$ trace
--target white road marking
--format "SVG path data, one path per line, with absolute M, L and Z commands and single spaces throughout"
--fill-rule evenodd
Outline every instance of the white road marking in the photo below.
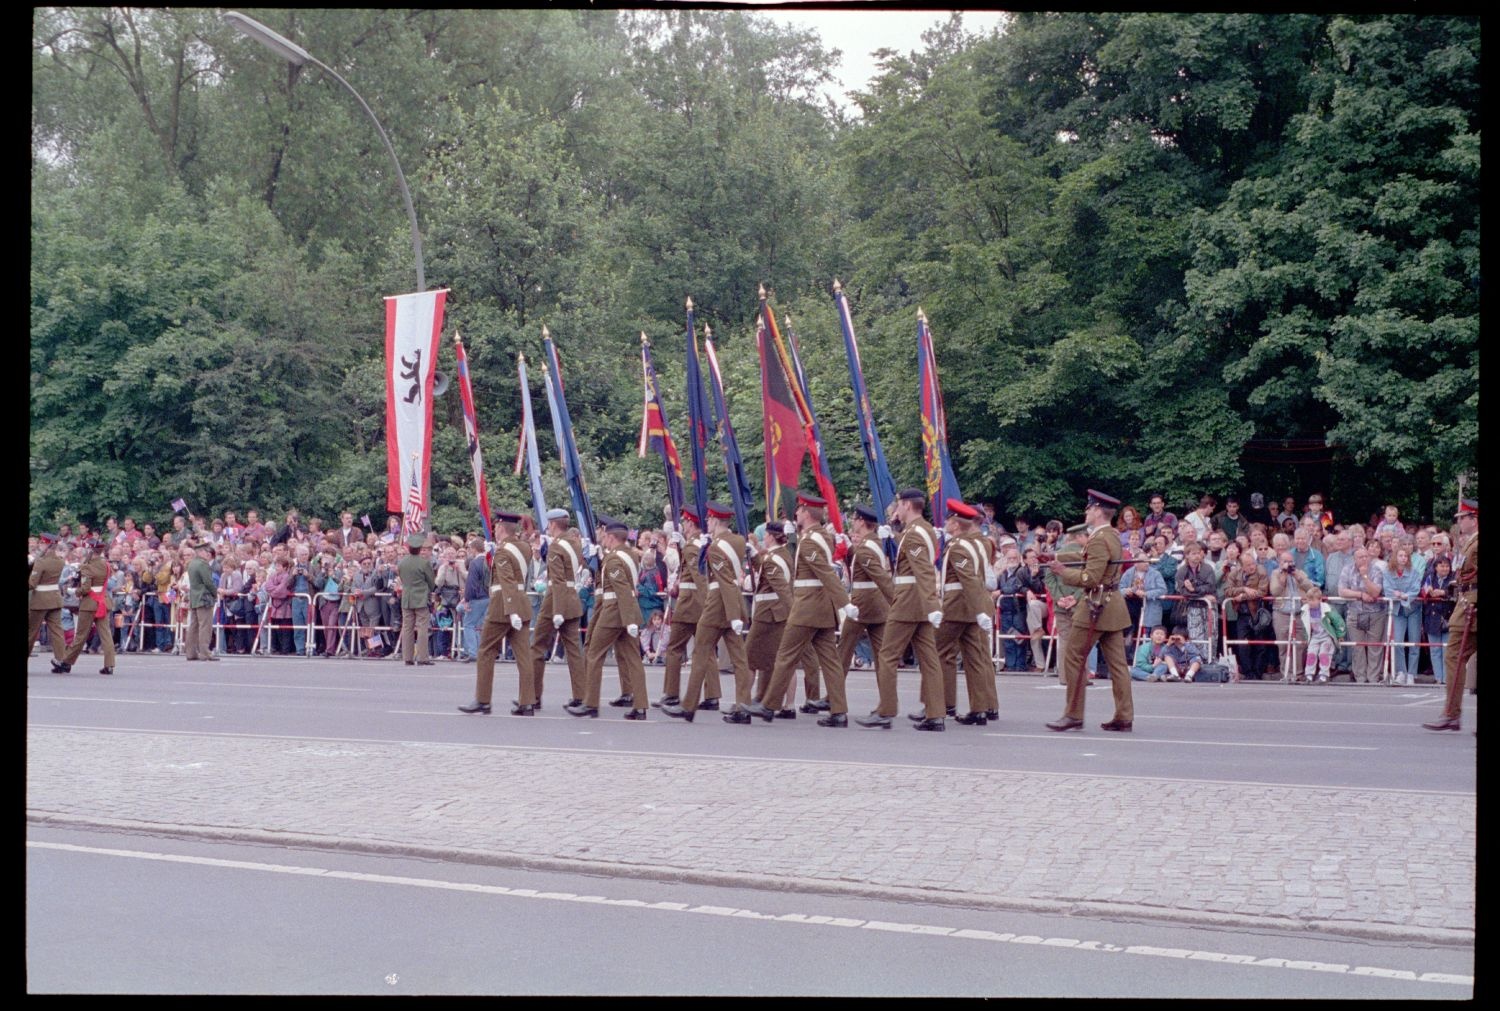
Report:
M 1107 736 L 1099 739 L 1120 743 L 1181 745 L 1316 750 L 1359 751 L 1376 751 L 1381 749 L 1374 747 L 1352 746 L 1312 745 L 1276 743 L 1161 739 L 1121 735 L 1111 737 Z M 1068 736 L 1069 732 L 1054 732 L 1048 735 L 1032 734 L 1014 734 L 985 732 L 982 736 L 991 737 L 1028 739 L 1057 739 Z
M 161 704 L 157 701 L 111 697 L 60 696 L 28 695 L 28 698 L 36 700 L 77 701 L 114 702 L 132 704 Z
M 328 687 L 273 683 L 241 683 L 219 682 L 183 681 L 171 682 L 180 685 L 224 687 L 267 688 L 282 690 L 339 691 L 344 692 L 372 692 L 371 688 Z
M 1272 717 L 1219 717 L 1188 715 L 1169 715 L 1153 714 L 1149 717 L 1153 722 L 1157 720 L 1174 720 L 1194 722 L 1229 722 L 1234 723 L 1249 722 L 1272 723 L 1279 725 L 1301 725 L 1404 728 L 1413 725 L 1409 723 L 1348 721 L 1334 720 L 1301 720 Z M 1429 704 L 1431 700 L 1426 700 L 1423 704 Z
M 893 768 L 1032 777 L 1107 779 L 1134 782 L 1265 787 L 1322 791 L 1337 790 L 1474 798 L 1476 792 L 1448 790 L 1255 781 L 1162 776 L 1141 776 L 1094 772 L 1066 773 L 1047 770 L 935 765 L 906 762 L 880 762 L 775 756 L 616 749 L 576 748 L 553 746 L 377 738 L 358 738 L 134 728 L 28 722 L 28 728 L 71 730 L 135 734 L 233 738 L 287 741 L 316 741 L 444 748 L 474 747 L 494 750 L 556 753 L 629 758 L 636 757 L 824 765 L 879 769 Z M 1056 739 L 1059 734 L 1042 735 L 1046 739 Z M 645 725 L 666 726 L 660 720 Z M 1104 740 L 1102 736 L 1095 735 L 1094 741 Z
M 166 853 L 126 850 L 27 840 L 27 848 L 252 871 L 540 900 L 635 908 L 664 912 L 739 918 L 799 925 L 871 930 L 965 940 L 1043 946 L 1102 953 L 1206 961 L 1255 967 L 1386 978 L 1428 983 L 1473 986 L 1473 976 L 1312 961 L 1142 945 L 1120 946 L 1101 941 L 1031 935 L 928 924 L 884 921 L 801 913 L 772 914 L 734 907 L 610 898 L 601 896 L 412 877 Z

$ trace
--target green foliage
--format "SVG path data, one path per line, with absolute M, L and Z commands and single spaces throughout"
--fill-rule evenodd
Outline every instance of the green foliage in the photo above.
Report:
M 306 47 L 356 86 L 389 132 L 418 204 L 429 285 L 451 289 L 443 354 L 455 330 L 468 346 L 493 504 L 522 507 L 530 493 L 509 467 L 520 412 L 515 355 L 527 354 L 550 504 L 566 503 L 541 384 L 541 326 L 554 334 L 595 505 L 636 524 L 654 520 L 665 497 L 659 461 L 634 457 L 640 407 L 639 332 L 652 337 L 668 414 L 686 456 L 682 366 L 683 297 L 714 327 L 734 422 L 757 495 L 764 475 L 754 317 L 759 282 L 798 338 L 834 481 L 845 498 L 867 497 L 844 353 L 828 290 L 837 275 L 849 293 L 877 424 L 898 483 L 921 482 L 915 359 L 916 309 L 925 308 L 936 341 L 955 465 L 966 496 L 996 500 L 1002 513 L 1072 514 L 1086 485 L 1126 496 L 1319 486 L 1337 505 L 1389 498 L 1416 512 L 1477 464 L 1479 285 L 1479 23 L 1474 17 L 1101 13 L 1018 14 L 992 36 L 970 34 L 956 15 L 907 52 L 887 51 L 852 120 L 819 96 L 833 58 L 819 39 L 741 11 L 269 9 L 249 13 Z M 290 67 L 204 9 L 39 8 L 33 16 L 32 105 L 30 513 L 34 524 L 110 511 L 160 519 L 178 494 L 197 507 L 385 514 L 382 296 L 411 289 L 411 242 L 389 159 L 360 107 L 325 71 Z M 431 513 L 438 530 L 477 526 L 457 391 L 436 403 Z M 1327 443 L 1330 462 L 1296 468 L 1280 440 Z M 710 448 L 712 494 L 727 494 L 717 447 Z

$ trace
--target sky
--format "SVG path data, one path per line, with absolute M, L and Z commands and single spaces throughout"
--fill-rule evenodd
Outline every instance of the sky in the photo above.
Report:
M 877 70 L 872 52 L 885 47 L 905 52 L 922 49 L 921 33 L 947 20 L 952 11 L 937 9 L 913 10 L 870 10 L 856 4 L 839 9 L 783 9 L 767 6 L 754 12 L 794 27 L 814 30 L 822 39 L 826 48 L 842 50 L 842 64 L 838 75 L 839 83 L 827 92 L 847 112 L 857 115 L 857 110 L 848 99 L 847 91 L 863 90 Z M 994 10 L 965 10 L 962 15 L 966 31 L 985 34 L 1000 25 L 1005 14 Z

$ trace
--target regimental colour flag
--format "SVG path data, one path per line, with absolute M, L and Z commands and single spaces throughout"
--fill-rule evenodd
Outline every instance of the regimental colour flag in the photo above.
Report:
M 514 473 L 519 474 L 524 462 L 528 469 L 529 483 L 538 529 L 545 529 L 547 508 L 542 483 L 536 434 L 525 358 L 524 354 L 518 354 L 518 374 L 522 415 Z
M 388 472 L 387 511 L 393 513 L 403 510 L 403 496 L 415 480 L 423 500 L 427 499 L 432 435 L 432 405 L 435 368 L 447 289 L 386 297 L 386 427 Z
M 688 439 L 692 472 L 695 514 L 702 520 L 706 512 L 708 497 L 705 456 L 706 452 L 709 408 L 704 396 L 703 383 L 696 339 L 693 303 L 690 297 L 685 301 L 687 318 L 686 333 L 686 376 L 688 420 Z
M 795 491 L 799 482 L 802 463 L 806 453 L 806 439 L 797 402 L 799 394 L 789 359 L 774 325 L 774 318 L 763 297 L 757 323 L 757 346 L 762 379 L 763 425 L 766 478 L 766 515 L 768 520 L 782 518 L 783 490 Z
M 461 337 L 455 333 L 455 347 L 457 362 L 457 375 L 464 419 L 468 453 L 474 478 L 481 524 L 486 542 L 491 539 L 490 524 L 490 510 L 483 473 L 483 465 L 477 430 L 477 419 L 466 353 Z
M 919 307 L 917 336 L 919 365 L 919 390 L 923 453 L 927 495 L 932 507 L 934 525 L 941 529 L 946 519 L 946 502 L 948 498 L 960 498 L 961 494 L 951 466 L 947 442 L 945 414 L 932 339 L 925 315 Z
M 710 329 L 706 323 L 704 348 L 709 366 L 712 393 L 713 425 L 724 454 L 732 503 L 738 525 L 736 529 L 743 534 L 750 533 L 749 512 L 753 496 L 748 477 L 737 443 L 736 435 L 728 413 L 722 375 Z
M 592 539 L 595 531 L 595 520 L 582 470 L 580 457 L 565 397 L 561 360 L 547 327 L 543 325 L 544 375 L 547 386 L 548 401 L 555 435 L 578 526 L 586 539 Z
M 642 425 L 638 445 L 638 457 L 644 458 L 649 450 L 655 450 L 662 457 L 667 481 L 669 498 L 674 522 L 679 521 L 684 503 L 681 464 L 677 449 L 671 435 L 660 399 L 660 392 L 647 336 L 642 331 L 641 340 L 644 398 Z
M 833 285 L 834 299 L 845 343 L 856 414 L 865 464 L 874 507 L 879 516 L 885 517 L 896 492 L 883 449 L 873 422 L 873 416 L 847 299 L 839 281 L 835 280 Z

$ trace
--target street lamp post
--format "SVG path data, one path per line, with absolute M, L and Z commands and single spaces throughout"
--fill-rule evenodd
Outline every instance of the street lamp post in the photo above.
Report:
M 425 274 L 419 226 L 411 195 L 395 151 L 384 129 L 366 102 L 342 76 L 297 45 L 254 19 L 237 12 L 226 12 L 223 19 L 242 34 L 256 41 L 294 66 L 312 64 L 331 76 L 346 88 L 364 110 L 374 125 L 395 167 L 397 179 L 409 218 L 417 277 L 417 291 L 426 291 Z

